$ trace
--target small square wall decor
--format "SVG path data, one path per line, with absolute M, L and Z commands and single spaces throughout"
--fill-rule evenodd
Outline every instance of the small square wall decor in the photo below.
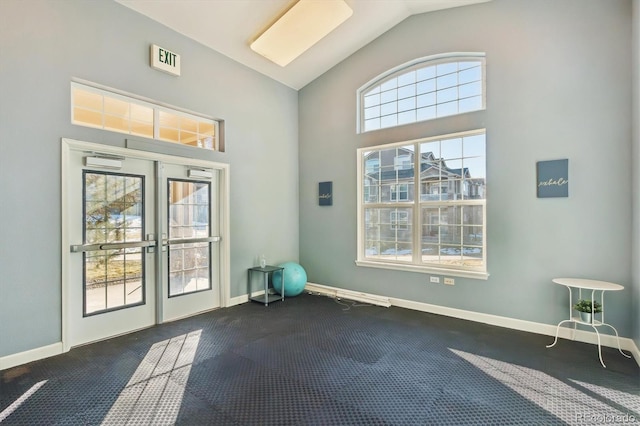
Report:
M 333 198 L 332 189 L 332 182 L 330 181 L 328 182 L 319 182 L 318 187 L 318 204 L 321 206 L 331 206 Z
M 568 159 L 559 159 L 561 160 L 541 161 L 537 162 L 537 198 L 563 197 L 568 197 Z

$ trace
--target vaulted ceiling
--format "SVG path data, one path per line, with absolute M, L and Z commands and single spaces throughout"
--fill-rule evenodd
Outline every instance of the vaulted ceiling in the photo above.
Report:
M 251 50 L 249 44 L 281 15 L 294 4 L 295 0 L 114 0 L 240 63 L 295 89 L 301 88 L 358 50 L 411 15 L 490 1 L 486 0 L 345 0 L 353 10 L 353 15 L 335 30 L 285 67 L 280 67 Z

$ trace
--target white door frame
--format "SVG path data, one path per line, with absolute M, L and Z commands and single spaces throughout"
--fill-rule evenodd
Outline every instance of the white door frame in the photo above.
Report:
M 71 273 L 69 266 L 70 247 L 72 243 L 69 239 L 68 234 L 69 228 L 67 206 L 71 195 L 68 189 L 68 176 L 70 165 L 70 151 L 83 151 L 135 158 L 187 166 L 202 167 L 219 171 L 218 191 L 219 195 L 219 202 L 218 211 L 220 223 L 220 269 L 219 273 L 220 293 L 220 308 L 230 306 L 230 210 L 229 206 L 230 192 L 230 166 L 227 164 L 192 158 L 180 157 L 95 143 L 62 138 L 61 173 L 61 194 L 62 204 L 61 215 L 62 289 L 62 349 L 64 353 L 70 349 L 69 328 L 70 315 L 69 302 L 69 277 Z M 156 301 L 149 301 L 158 307 L 160 292 L 156 291 Z M 159 257 L 161 252 L 159 245 L 157 252 Z M 162 322 L 157 314 L 157 323 Z

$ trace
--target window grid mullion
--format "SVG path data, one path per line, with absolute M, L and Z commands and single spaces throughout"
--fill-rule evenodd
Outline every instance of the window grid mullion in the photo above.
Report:
M 422 236 L 421 213 L 420 207 L 421 177 L 421 158 L 420 145 L 417 141 L 413 146 L 414 158 L 413 166 L 414 170 L 413 211 L 413 219 L 412 223 L 414 232 L 413 233 L 413 263 L 418 264 L 422 262 Z
M 153 133 L 154 139 L 160 139 L 160 126 L 159 113 L 159 109 L 157 108 L 153 108 Z
M 105 97 L 103 93 L 101 96 L 102 106 L 102 108 L 100 112 L 101 114 L 101 128 L 104 129 L 105 129 L 106 123 L 106 112 Z

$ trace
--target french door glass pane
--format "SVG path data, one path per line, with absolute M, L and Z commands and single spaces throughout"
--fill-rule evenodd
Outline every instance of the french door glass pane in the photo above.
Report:
M 83 197 L 84 221 L 83 228 L 84 244 L 139 242 L 144 239 L 143 198 L 144 178 L 140 176 L 90 171 L 84 171 Z M 109 250 L 95 250 L 84 252 L 84 315 L 90 315 L 125 307 L 140 305 L 144 303 L 144 251 L 141 247 Z
M 168 196 L 169 204 L 168 221 L 169 239 L 184 239 L 210 237 L 210 183 L 168 179 Z M 187 242 L 183 244 L 171 244 L 169 252 L 169 297 L 211 289 L 210 255 L 210 242 Z

